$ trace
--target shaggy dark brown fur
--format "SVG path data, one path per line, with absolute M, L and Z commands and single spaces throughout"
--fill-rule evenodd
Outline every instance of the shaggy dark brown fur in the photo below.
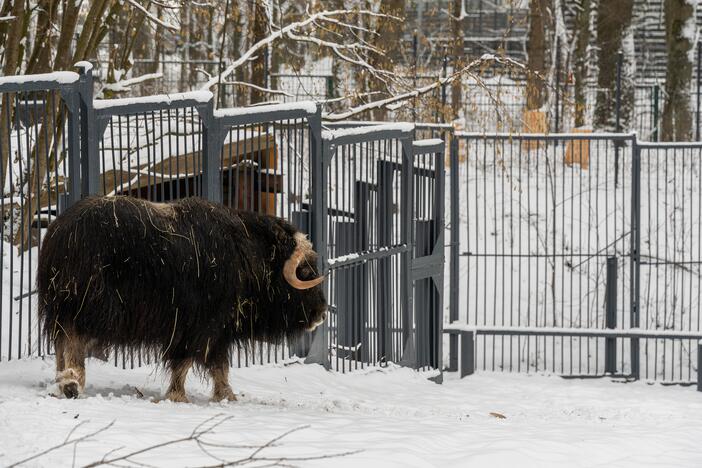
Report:
M 306 252 L 296 275 L 304 281 L 317 277 L 317 256 L 293 226 L 279 218 L 235 210 L 200 199 L 190 198 L 167 204 L 154 203 L 127 197 L 86 198 L 68 209 L 49 226 L 40 254 L 37 276 L 40 316 L 44 323 L 44 331 L 57 347 L 57 381 L 66 396 L 75 397 L 85 385 L 84 360 L 89 347 L 109 347 L 146 348 L 158 353 L 174 374 L 168 396 L 179 401 L 186 401 L 183 383 L 190 365 L 195 364 L 207 369 L 215 381 L 214 398 L 235 398 L 227 382 L 229 353 L 235 343 L 246 347 L 254 340 L 281 342 L 284 338 L 292 339 L 323 321 L 328 307 L 321 286 L 303 290 L 293 288 L 283 277 L 283 265 L 298 246 Z

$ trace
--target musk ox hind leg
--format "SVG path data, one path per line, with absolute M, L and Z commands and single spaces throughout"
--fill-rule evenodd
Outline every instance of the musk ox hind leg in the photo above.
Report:
M 176 359 L 170 361 L 171 378 L 171 382 L 165 398 L 174 402 L 189 403 L 185 390 L 185 381 L 189 370 L 192 365 L 192 359 Z
M 60 392 L 64 394 L 67 398 L 76 398 L 85 389 L 85 368 L 86 346 L 85 340 L 76 335 L 67 336 L 62 334 L 55 339 L 57 366 L 57 372 L 56 379 Z
M 218 402 L 225 400 L 230 401 L 236 401 L 237 399 L 229 383 L 229 363 L 227 358 L 216 363 L 209 364 L 208 370 L 213 380 L 213 393 L 212 400 Z

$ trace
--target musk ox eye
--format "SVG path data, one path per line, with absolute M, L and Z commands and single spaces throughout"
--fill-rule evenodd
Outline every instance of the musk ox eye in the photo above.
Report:
M 309 278 L 312 276 L 313 272 L 310 267 L 302 267 L 301 269 L 300 276 L 304 278 Z

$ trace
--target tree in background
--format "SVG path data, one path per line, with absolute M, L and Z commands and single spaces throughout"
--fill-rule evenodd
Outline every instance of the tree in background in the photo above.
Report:
M 453 69 L 457 70 L 463 65 L 464 47 L 464 31 L 463 27 L 464 15 L 463 0 L 451 0 L 450 17 L 451 30 L 450 59 L 453 65 Z M 456 119 L 460 117 L 460 111 L 462 107 L 463 99 L 463 87 L 462 80 L 455 80 L 451 86 L 451 119 Z
M 619 51 L 624 54 L 625 61 L 624 66 L 628 71 L 622 73 L 622 90 L 620 115 L 622 128 L 627 128 L 633 104 L 634 85 L 632 75 L 633 45 L 633 37 L 630 29 L 632 18 L 634 0 L 600 0 L 597 9 L 597 35 L 596 39 L 598 50 L 598 75 L 597 84 L 599 89 L 596 100 L 594 122 L 596 127 L 615 131 L 617 65 Z
M 667 53 L 668 60 L 666 73 L 665 92 L 666 97 L 662 115 L 661 137 L 663 141 L 690 141 L 692 137 L 692 118 L 690 108 L 690 84 L 692 77 L 692 58 L 693 42 L 696 31 L 693 5 L 687 0 L 664 0 L 664 7 Z
M 582 127 L 587 125 L 586 112 L 587 105 L 586 86 L 588 74 L 588 53 L 591 36 L 590 22 L 592 9 L 592 0 L 580 0 L 577 5 L 578 9 L 575 17 L 573 69 L 574 89 L 574 121 L 575 127 Z
M 531 0 L 529 4 L 529 25 L 527 43 L 527 70 L 526 106 L 527 110 L 540 110 L 546 102 L 547 98 L 546 84 L 543 79 L 548 75 L 549 67 L 548 59 L 551 49 L 550 37 L 553 30 L 553 20 L 552 16 L 553 6 L 551 0 Z

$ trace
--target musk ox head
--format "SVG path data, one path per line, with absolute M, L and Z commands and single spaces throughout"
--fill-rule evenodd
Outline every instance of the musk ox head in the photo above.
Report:
M 328 306 L 322 286 L 325 277 L 320 275 L 318 269 L 318 257 L 306 235 L 298 231 L 287 222 L 281 219 L 276 219 L 276 228 L 278 240 L 276 248 L 280 249 L 280 256 L 274 254 L 279 260 L 278 266 L 282 279 L 282 289 L 281 293 L 283 302 L 281 309 L 287 330 L 293 334 L 298 334 L 305 331 L 312 331 L 326 320 L 327 316 Z

